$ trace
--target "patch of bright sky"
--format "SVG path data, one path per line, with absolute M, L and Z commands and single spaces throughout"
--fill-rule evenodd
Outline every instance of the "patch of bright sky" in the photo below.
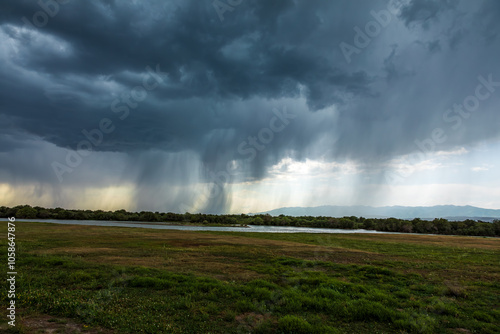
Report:
M 114 210 L 131 207 L 133 198 L 133 185 L 110 186 L 103 188 L 95 187 L 82 189 L 72 188 L 62 188 L 57 190 L 53 189 L 49 190 L 38 184 L 20 185 L 12 186 L 8 184 L 0 184 L 0 198 L 2 198 L 2 205 L 10 207 L 26 204 L 27 198 L 32 206 L 53 207 L 55 200 L 59 200 L 60 206 L 71 209 Z
M 384 206 L 400 205 L 409 206 L 427 206 L 453 204 L 458 205 L 471 205 L 485 208 L 500 209 L 500 181 L 498 177 L 498 169 L 500 165 L 500 141 L 481 144 L 470 148 L 460 147 L 450 151 L 440 151 L 425 155 L 425 159 L 411 163 L 403 156 L 388 162 L 385 170 L 381 169 L 377 171 L 352 162 L 337 163 L 314 160 L 296 161 L 289 158 L 284 159 L 272 167 L 268 177 L 260 181 L 237 184 L 233 185 L 233 192 L 231 212 L 260 212 L 282 207 L 333 205 L 361 205 Z M 400 177 L 395 180 L 385 178 L 387 171 L 399 173 Z

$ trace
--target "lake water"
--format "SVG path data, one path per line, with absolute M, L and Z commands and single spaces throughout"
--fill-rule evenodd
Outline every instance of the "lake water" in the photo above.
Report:
M 395 234 L 399 234 L 401 233 L 389 232 L 384 232 L 360 229 L 352 230 L 321 228 L 295 227 L 277 226 L 258 226 L 250 225 L 247 227 L 220 227 L 198 226 L 167 225 L 159 223 L 157 224 L 149 222 L 130 222 L 83 220 L 54 220 L 32 219 L 16 219 L 16 222 L 38 222 L 60 224 L 87 225 L 92 226 L 104 226 L 129 227 L 175 230 L 206 231 L 218 231 L 241 232 L 283 233 L 372 233 Z M 6 222 L 7 218 L 1 218 L 0 221 Z

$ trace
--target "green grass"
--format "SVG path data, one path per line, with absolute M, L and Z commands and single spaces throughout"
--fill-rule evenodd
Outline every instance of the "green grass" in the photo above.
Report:
M 20 326 L 15 329 L 22 334 L 34 332 L 24 319 L 48 315 L 59 318 L 51 323 L 65 323 L 64 319 L 71 319 L 88 328 L 110 330 L 120 333 L 458 333 L 500 333 L 500 265 L 499 240 L 467 237 L 379 235 L 331 235 L 198 232 L 59 225 L 35 223 L 16 223 L 17 260 L 17 301 Z M 6 224 L 2 225 L 1 260 L 6 263 Z M 2 296 L 4 305 L 8 302 L 5 292 Z

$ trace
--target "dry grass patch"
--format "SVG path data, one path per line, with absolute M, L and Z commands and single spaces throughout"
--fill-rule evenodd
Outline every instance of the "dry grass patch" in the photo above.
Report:
M 470 248 L 476 248 L 492 250 L 500 250 L 500 239 L 498 238 L 475 237 L 463 236 L 424 235 L 414 234 L 409 235 L 397 234 L 358 234 L 350 236 L 346 236 L 346 238 L 353 237 L 353 239 L 362 239 L 374 241 L 404 243 L 408 243 L 422 245 L 427 245 L 451 247 Z
M 74 255 L 87 254 L 91 254 L 93 253 L 98 254 L 105 253 L 114 252 L 118 249 L 113 248 L 95 247 L 58 247 L 54 248 L 41 250 L 36 252 L 38 254 L 70 254 Z

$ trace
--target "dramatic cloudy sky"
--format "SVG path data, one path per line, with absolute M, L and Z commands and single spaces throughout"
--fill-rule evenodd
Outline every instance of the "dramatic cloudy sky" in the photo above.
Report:
M 0 3 L 0 205 L 32 204 L 52 207 L 118 209 L 187 212 L 257 212 L 284 206 L 352 205 L 470 205 L 500 209 L 500 1 L 444 0 L 371 1 L 277 0 L 161 0 L 155 1 L 81 0 L 39 1 L 5 0 Z

